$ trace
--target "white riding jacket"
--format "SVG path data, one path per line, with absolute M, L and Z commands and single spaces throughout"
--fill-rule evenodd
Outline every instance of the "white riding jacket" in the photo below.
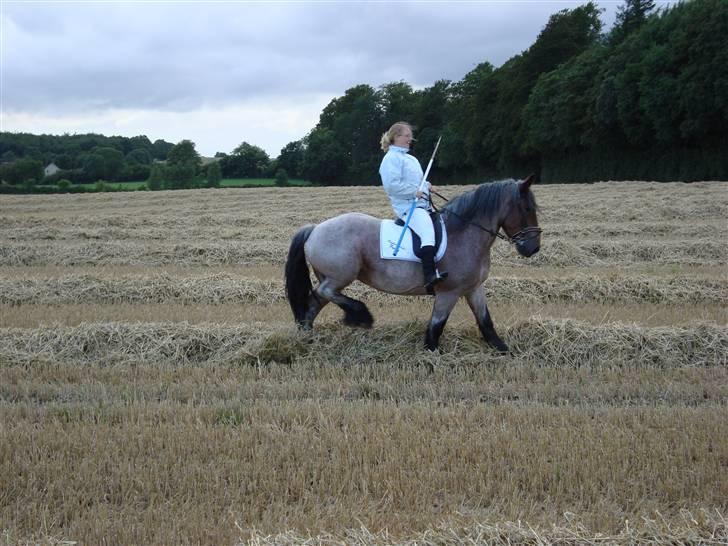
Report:
M 419 162 L 414 156 L 408 154 L 409 149 L 391 145 L 382 160 L 379 171 L 385 191 L 389 197 L 395 214 L 400 218 L 404 217 L 409 210 L 423 176 L 423 171 Z M 419 198 L 416 207 L 429 210 L 429 201 L 425 198 Z M 429 182 L 426 182 L 422 193 L 429 194 Z

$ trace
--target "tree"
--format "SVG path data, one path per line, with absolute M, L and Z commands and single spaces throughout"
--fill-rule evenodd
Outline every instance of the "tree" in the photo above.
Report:
M 18 158 L 15 153 L 11 150 L 6 150 L 8 151 L 3 152 L 1 157 L 0 155 L 0 163 L 11 163 L 17 160 Z
M 399 121 L 409 121 L 413 120 L 415 111 L 415 100 L 413 88 L 407 82 L 401 81 L 386 84 L 381 86 L 378 93 L 380 106 L 383 112 L 383 127 L 388 128 L 395 123 Z
M 278 158 L 277 159 L 279 168 L 285 169 L 285 170 L 292 178 L 301 178 L 303 175 L 303 168 L 306 150 L 303 141 L 299 139 L 299 141 L 290 142 L 282 149 Z
M 270 162 L 270 156 L 261 148 L 244 142 L 234 149 L 232 153 L 220 160 L 223 175 L 227 178 L 257 178 L 263 176 L 267 166 Z
M 551 16 L 534 44 L 522 54 L 512 58 L 491 74 L 484 76 L 475 96 L 469 135 L 465 138 L 468 157 L 475 161 L 478 169 L 489 174 L 502 174 L 538 168 L 538 154 L 528 154 L 522 145 L 526 138 L 526 129 L 523 125 L 523 113 L 532 90 L 541 75 L 550 72 L 598 43 L 602 24 L 599 18 L 600 9 L 591 1 L 574 9 L 565 9 Z
M 161 190 L 165 182 L 166 175 L 164 166 L 162 164 L 156 163 L 151 168 L 149 177 L 146 182 L 147 188 L 152 191 L 156 191 Z
M 624 40 L 627 36 L 636 31 L 644 25 L 647 20 L 650 13 L 654 10 L 655 6 L 654 0 L 625 0 L 624 4 L 618 7 L 615 23 L 609 38 L 611 43 L 616 44 Z
M 288 175 L 285 169 L 280 168 L 276 171 L 275 178 L 275 184 L 280 187 L 284 187 L 288 185 Z
M 192 141 L 184 139 L 170 149 L 167 158 L 165 173 L 165 187 L 169 189 L 188 189 L 194 187 L 195 183 L 195 178 L 201 166 L 201 158 L 199 154 L 195 149 L 195 145 Z
M 522 145 L 526 153 L 554 154 L 588 146 L 593 132 L 592 105 L 595 101 L 599 82 L 598 76 L 608 52 L 605 46 L 595 46 L 553 71 L 542 75 L 533 89 L 523 113 L 523 120 L 525 139 Z
M 124 166 L 124 157 L 122 152 L 117 149 L 109 147 L 98 147 L 93 150 L 93 154 L 94 154 L 103 158 L 103 173 L 101 177 L 110 181 L 117 181 Z
M 220 187 L 220 183 L 222 179 L 222 173 L 219 161 L 214 161 L 208 165 L 206 173 L 207 187 L 210 188 L 216 188 Z
M 335 98 L 325 107 L 320 116 L 319 122 L 309 136 L 307 150 L 307 171 L 323 178 L 310 178 L 312 180 L 330 184 L 337 180 L 341 183 L 362 184 L 379 184 L 377 170 L 379 158 L 379 141 L 384 128 L 380 97 L 370 85 L 359 85 L 347 90 L 343 97 Z M 319 152 L 324 155 L 316 157 Z M 325 165 L 327 161 L 332 163 Z
M 38 181 L 42 179 L 44 174 L 42 162 L 29 158 L 23 158 L 11 163 L 0 165 L 0 179 L 14 185 L 21 185 L 33 179 L 33 185 Z
M 201 164 L 201 157 L 195 148 L 195 144 L 191 141 L 185 139 L 173 146 L 169 151 L 167 158 L 167 165 L 189 165 L 198 168 Z
M 315 128 L 306 138 L 306 154 L 303 168 L 304 178 L 327 185 L 344 184 L 344 178 L 347 167 L 347 156 L 344 148 L 332 130 L 324 128 Z
M 158 138 L 153 144 L 153 147 L 151 151 L 153 158 L 162 161 L 167 159 L 167 155 L 174 146 L 175 145 Z
M 127 154 L 125 158 L 125 162 L 129 165 L 133 164 L 136 165 L 147 165 L 151 164 L 151 156 L 148 150 L 143 148 L 136 148 Z
M 105 159 L 103 155 L 95 153 L 86 154 L 83 164 L 82 169 L 87 180 L 92 181 L 101 179 L 105 177 L 106 167 Z

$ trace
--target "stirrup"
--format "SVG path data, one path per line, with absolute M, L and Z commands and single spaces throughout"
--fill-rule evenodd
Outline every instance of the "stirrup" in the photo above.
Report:
M 448 274 L 447 272 L 440 272 L 436 269 L 434 275 L 428 279 L 426 279 L 425 287 L 428 294 L 433 296 L 434 290 L 435 285 L 447 278 Z

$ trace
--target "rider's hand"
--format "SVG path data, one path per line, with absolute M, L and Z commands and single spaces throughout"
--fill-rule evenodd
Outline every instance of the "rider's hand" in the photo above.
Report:
M 425 181 L 426 186 L 427 190 L 425 191 L 417 191 L 416 193 L 416 197 L 419 198 L 426 198 L 428 195 L 429 191 L 434 189 L 434 187 L 429 181 Z

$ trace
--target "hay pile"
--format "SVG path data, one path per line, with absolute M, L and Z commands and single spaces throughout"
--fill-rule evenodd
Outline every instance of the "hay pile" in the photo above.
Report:
M 235 362 L 249 356 L 245 346 L 256 343 L 264 333 L 253 324 L 239 327 L 206 324 L 172 323 L 83 323 L 75 327 L 55 325 L 32 329 L 7 328 L 0 330 L 0 360 L 12 363 L 57 362 L 82 365 L 91 364 L 104 366 L 120 363 L 173 363 L 181 365 L 205 363 Z
M 509 358 L 539 366 L 578 368 L 583 366 L 639 368 L 726 365 L 728 361 L 728 328 L 708 323 L 701 323 L 686 327 L 645 328 L 635 325 L 616 323 L 596 326 L 571 320 L 550 320 L 536 317 L 516 325 L 501 335 L 511 347 L 512 356 L 503 357 L 484 345 L 476 330 L 449 328 L 444 336 L 440 355 L 422 349 L 423 323 L 411 322 L 392 327 L 376 327 L 370 330 L 354 330 L 336 325 L 325 325 L 312 332 L 300 332 L 291 326 L 275 328 L 269 324 L 251 323 L 238 325 L 173 323 L 83 323 L 74 327 L 55 325 L 30 329 L 0 328 L 0 360 L 10 363 L 59 362 L 74 364 L 152 363 L 177 365 L 255 363 L 276 362 L 280 363 L 303 362 L 341 366 L 381 363 L 394 366 L 405 361 L 434 365 L 452 365 L 466 362 L 474 364 L 498 364 Z
M 535 317 L 517 325 L 508 332 L 512 350 L 519 358 L 545 366 L 572 367 L 590 366 L 647 367 L 720 366 L 728 365 L 728 328 L 709 323 L 697 323 L 690 326 L 645 328 L 635 324 L 613 323 L 602 325 L 593 325 L 573 320 L 552 320 Z
M 98 266 L 109 265 L 121 266 L 128 265 L 161 266 L 173 264 L 188 266 L 206 266 L 275 263 L 283 263 L 288 249 L 288 242 L 257 241 L 253 242 L 240 241 L 220 242 L 204 241 L 197 243 L 191 243 L 180 241 L 69 241 L 62 244 L 42 242 L 0 243 L 0 266 L 42 266 L 46 265 L 65 266 L 92 265 Z
M 284 264 L 294 229 L 282 234 L 255 240 L 240 239 L 187 241 L 171 239 L 160 240 L 140 239 L 98 241 L 94 240 L 45 241 L 7 241 L 0 244 L 0 266 L 76 266 L 80 265 L 211 266 L 253 264 Z M 492 247 L 493 266 L 523 267 L 527 266 L 558 267 L 626 266 L 640 264 L 725 265 L 728 245 L 720 241 L 701 241 L 698 245 L 691 241 L 659 240 L 645 240 L 631 241 L 602 239 L 586 240 L 557 238 L 544 235 L 540 252 L 531 259 L 521 258 L 509 244 L 499 243 Z
M 671 545 L 676 544 L 728 544 L 728 520 L 718 511 L 703 511 L 699 515 L 683 509 L 680 520 L 666 520 L 660 513 L 633 521 L 625 520 L 621 532 L 609 535 L 592 531 L 580 522 L 578 516 L 568 512 L 564 514 L 564 523 L 547 529 L 521 521 L 514 522 L 461 524 L 444 522 L 437 527 L 406 539 L 396 539 L 386 530 L 372 532 L 364 526 L 335 534 L 306 535 L 292 531 L 273 535 L 266 535 L 256 530 L 245 530 L 238 527 L 242 533 L 251 535 L 247 539 L 239 541 L 238 546 L 298 545 L 303 544 L 314 546 L 354 544 L 361 546 L 423 546 L 467 544 L 471 545 L 508 546 L 516 544 L 547 546 L 559 544 L 563 546 L 593 544 L 609 546 L 623 544 Z
M 91 304 L 143 303 L 220 304 L 246 302 L 264 304 L 284 300 L 282 281 L 246 279 L 223 273 L 199 276 L 174 276 L 164 273 L 148 275 L 129 275 L 111 278 L 85 274 L 42 279 L 0 279 L 0 303 L 15 305 L 42 304 L 53 305 L 85 303 Z
M 225 273 L 196 276 L 176 276 L 163 273 L 147 275 L 128 275 L 111 278 L 86 274 L 65 275 L 60 277 L 23 279 L 13 278 L 0 279 L 0 303 L 12 305 L 44 304 L 49 305 L 75 304 L 164 303 L 217 305 L 246 303 L 269 304 L 285 300 L 283 282 L 281 278 L 264 280 L 240 277 Z M 639 276 L 620 278 L 588 277 L 580 275 L 560 278 L 492 277 L 485 282 L 486 295 L 494 302 L 521 301 L 532 303 L 567 302 L 686 304 L 707 303 L 728 304 L 728 281 L 680 276 L 669 278 L 659 278 Z M 345 291 L 355 298 L 371 302 L 395 302 L 398 298 L 372 289 L 360 283 L 356 283 Z

